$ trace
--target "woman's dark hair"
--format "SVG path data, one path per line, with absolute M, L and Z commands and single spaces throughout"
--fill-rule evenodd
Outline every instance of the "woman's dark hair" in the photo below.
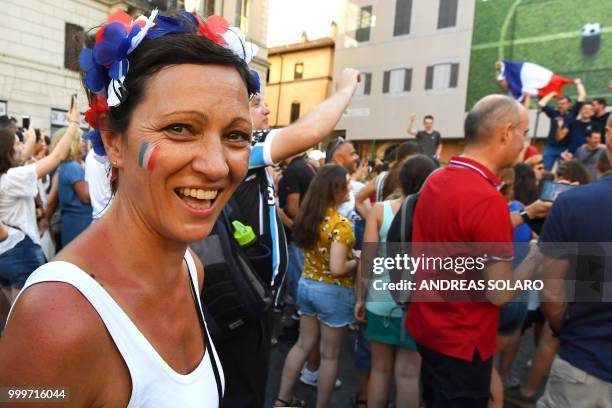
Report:
M 4 174 L 6 172 L 13 166 L 11 158 L 14 152 L 15 134 L 5 127 L 0 130 L 0 174 Z
M 403 194 L 406 196 L 418 192 L 429 175 L 439 167 L 430 157 L 422 154 L 419 154 L 408 158 L 398 165 L 399 169 L 399 180 Z
M 329 164 L 322 167 L 310 184 L 299 211 L 294 221 L 293 232 L 294 241 L 302 248 L 312 248 L 316 243 L 320 233 L 320 225 L 328 208 L 337 206 L 342 196 L 348 187 L 346 178 L 348 173 L 344 166 Z
M 612 169 L 612 164 L 611 164 L 607 154 L 603 153 L 605 154 L 600 154 L 597 164 L 597 170 L 602 174 L 606 173 Z
M 246 64 L 230 50 L 216 44 L 204 36 L 186 33 L 164 35 L 153 40 L 145 38 L 134 51 L 128 56 L 129 68 L 124 84 L 126 96 L 119 105 L 109 109 L 109 125 L 112 130 L 119 132 L 125 131 L 129 125 L 132 113 L 135 108 L 142 100 L 150 77 L 165 67 L 181 64 L 214 64 L 234 67 L 242 78 L 247 89 L 247 93 L 256 92 L 257 85 Z M 95 95 L 87 90 L 90 102 Z M 176 17 L 185 19 L 187 26 L 193 26 L 185 17 Z M 206 81 L 206 78 L 198 78 L 202 81 Z M 216 84 L 210 83 L 212 89 Z M 198 27 L 193 27 L 194 32 Z
M 391 167 L 387 176 L 384 181 L 382 191 L 382 196 L 383 198 L 387 197 L 400 187 L 400 177 L 401 163 L 407 158 L 416 154 L 422 153 L 422 147 L 414 141 L 407 141 L 400 144 L 395 151 L 395 159 L 394 157 L 395 164 Z
M 515 175 L 514 180 L 514 199 L 526 206 L 529 205 L 538 199 L 538 186 L 533 169 L 530 165 L 523 163 L 519 163 L 514 166 L 514 171 Z
M 556 174 L 557 177 L 565 180 L 571 182 L 577 182 L 582 185 L 590 183 L 592 181 L 592 177 L 588 169 L 579 161 L 575 159 L 568 161 L 560 164 L 557 169 Z

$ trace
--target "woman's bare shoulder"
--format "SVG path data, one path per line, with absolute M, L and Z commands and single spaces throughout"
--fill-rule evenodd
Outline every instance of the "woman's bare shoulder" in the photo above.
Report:
M 57 282 L 42 282 L 30 286 L 21 293 L 13 308 L 0 342 L 0 364 L 3 368 L 0 372 L 0 385 L 22 386 L 39 384 L 74 387 L 76 392 L 75 399 L 88 385 L 88 373 L 93 373 L 102 361 L 101 351 L 106 350 L 108 339 L 104 325 L 94 309 L 78 290 L 67 283 Z

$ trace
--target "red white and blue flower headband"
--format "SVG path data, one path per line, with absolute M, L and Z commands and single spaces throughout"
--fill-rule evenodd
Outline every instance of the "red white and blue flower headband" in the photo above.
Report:
M 204 36 L 215 43 L 230 50 L 248 65 L 258 50 L 257 46 L 246 41 L 244 34 L 237 27 L 230 27 L 224 17 L 212 16 L 203 21 L 196 15 L 185 12 L 176 17 L 158 16 L 158 11 L 154 10 L 148 18 L 141 15 L 135 21 L 121 9 L 110 16 L 106 24 L 97 32 L 94 47 L 82 49 L 79 60 L 81 69 L 85 72 L 84 81 L 86 87 L 95 94 L 90 103 L 90 108 L 84 117 L 93 129 L 82 137 L 91 140 L 96 155 L 106 156 L 99 129 L 99 116 L 109 111 L 109 107 L 117 107 L 127 96 L 127 92 L 123 84 L 129 69 L 128 55 L 135 50 L 144 38 L 153 40 L 168 34 L 185 33 L 193 33 L 196 27 L 195 35 Z M 259 77 L 253 69 L 251 73 L 256 84 L 256 90 L 249 90 L 252 95 L 259 91 Z

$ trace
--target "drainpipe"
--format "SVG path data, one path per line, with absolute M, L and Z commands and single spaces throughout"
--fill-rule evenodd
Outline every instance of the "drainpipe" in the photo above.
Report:
M 275 118 L 275 126 L 279 127 L 278 126 L 278 121 L 279 109 L 281 97 L 282 86 L 283 64 L 284 60 L 282 54 L 279 54 L 281 59 L 280 73 L 279 86 L 277 102 Z

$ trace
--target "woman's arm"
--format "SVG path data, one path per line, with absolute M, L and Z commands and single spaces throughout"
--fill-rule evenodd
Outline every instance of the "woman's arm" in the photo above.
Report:
M 367 199 L 369 200 L 369 197 L 376 192 L 376 183 L 378 179 L 379 175 L 369 181 L 355 196 L 355 199 L 356 203 L 361 203 Z
M 58 197 L 58 172 L 56 172 L 53 177 L 51 182 L 52 184 L 50 192 L 48 197 L 47 204 L 47 208 L 45 209 L 47 217 L 50 219 L 55 211 L 57 207 Z
M 368 216 L 366 222 L 363 239 L 364 244 L 372 245 L 378 242 L 378 230 L 379 232 L 381 222 L 383 205 L 380 203 L 376 203 L 373 207 Z M 372 278 L 369 276 L 362 276 L 362 271 L 358 269 L 357 274 L 356 295 L 358 301 L 364 301 L 365 297 L 365 282 Z M 363 262 L 366 262 L 365 265 L 369 264 L 367 257 L 373 255 L 371 251 L 367 251 L 362 252 Z
M 23 157 L 25 161 L 29 161 L 34 154 L 36 142 L 36 137 L 34 129 L 31 125 L 28 129 L 24 129 L 24 140 Z
M 75 103 L 69 113 L 69 125 L 67 130 L 50 154 L 36 163 L 37 178 L 43 177 L 49 173 L 59 165 L 61 161 L 65 159 L 75 134 L 79 128 L 79 114 Z
M 347 261 L 346 258 L 349 249 L 348 245 L 337 242 L 332 242 L 330 250 L 330 265 L 329 265 L 331 274 L 337 277 L 343 276 L 353 272 L 357 266 L 357 261 L 354 259 Z
M 90 197 L 87 181 L 81 180 L 82 181 L 78 181 L 73 184 L 73 188 L 80 201 L 84 204 L 88 204 L 91 202 Z

